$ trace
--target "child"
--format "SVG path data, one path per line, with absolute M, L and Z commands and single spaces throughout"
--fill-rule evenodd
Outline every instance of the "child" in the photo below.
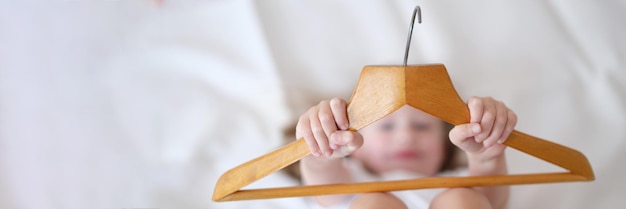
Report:
M 506 147 L 503 143 L 512 131 L 517 121 L 516 115 L 501 102 L 489 97 L 473 97 L 467 102 L 470 113 L 470 123 L 458 125 L 450 130 L 445 128 L 447 123 L 422 111 L 406 105 L 389 115 L 355 132 L 347 130 L 349 123 L 346 112 L 346 102 L 338 98 L 322 101 L 317 105 L 312 107 L 300 117 L 296 129 L 296 138 L 304 137 L 313 155 L 302 159 L 300 165 L 303 183 L 307 185 L 345 183 L 356 182 L 359 178 L 359 169 L 381 181 L 387 174 L 398 172 L 414 177 L 418 176 L 427 177 L 440 175 L 445 162 L 449 161 L 451 149 L 446 149 L 446 145 L 451 142 L 466 153 L 468 164 L 467 175 L 473 176 L 506 174 L 507 170 L 504 152 Z M 508 186 L 494 186 L 492 187 L 456 188 L 441 190 L 429 190 L 437 194 L 403 196 L 398 193 L 370 193 L 355 195 L 330 195 L 313 197 L 314 202 L 319 206 L 327 207 L 374 208 L 418 208 L 422 207 L 441 208 L 505 208 L 510 192 Z M 419 207 L 419 200 L 425 203 Z M 342 158 L 349 155 L 347 159 Z

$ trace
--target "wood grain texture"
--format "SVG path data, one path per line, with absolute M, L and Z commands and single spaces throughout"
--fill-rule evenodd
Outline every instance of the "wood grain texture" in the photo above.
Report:
M 243 187 L 307 156 L 310 152 L 304 140 L 300 139 L 281 148 L 236 167 L 223 174 L 217 182 L 213 196 L 213 201 L 227 201 L 286 197 L 390 191 L 414 189 L 460 187 L 543 183 L 579 181 L 590 181 L 595 179 L 593 171 L 586 157 L 576 150 L 514 130 L 504 144 L 528 154 L 566 169 L 570 172 L 556 173 L 486 176 L 425 178 L 412 180 L 362 183 L 307 186 L 248 190 L 239 190 Z M 444 66 L 439 63 L 429 65 L 397 66 L 365 66 L 347 108 L 351 130 L 358 130 L 390 114 L 404 105 L 409 105 L 455 125 L 469 123 L 469 111 L 467 105 L 455 90 Z

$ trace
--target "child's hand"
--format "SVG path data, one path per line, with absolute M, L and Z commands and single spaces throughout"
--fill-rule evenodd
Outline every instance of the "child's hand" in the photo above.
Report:
M 349 124 L 347 116 L 346 102 L 342 99 L 338 98 L 332 98 L 334 99 L 321 101 L 318 105 L 312 107 L 304 114 L 300 117 L 296 127 L 296 138 L 304 138 L 310 149 L 312 154 L 318 157 L 322 155 L 329 157 L 342 157 L 350 154 L 354 151 L 362 146 L 363 142 L 363 137 L 358 132 L 352 131 L 348 131 Z
M 468 100 L 468 105 L 470 113 L 470 123 L 455 126 L 450 132 L 449 136 L 453 144 L 465 151 L 471 154 L 481 154 L 484 159 L 490 159 L 499 155 L 503 154 L 504 150 L 506 146 L 502 144 L 508 137 L 513 130 L 517 122 L 517 117 L 515 113 L 509 109 L 501 102 L 489 97 L 473 97 Z

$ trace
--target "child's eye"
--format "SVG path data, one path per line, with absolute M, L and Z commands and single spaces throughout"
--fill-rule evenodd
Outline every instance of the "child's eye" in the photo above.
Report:
M 385 131 L 389 131 L 393 130 L 394 126 L 393 123 L 383 123 L 380 128 L 381 128 L 381 130 Z
M 427 123 L 418 122 L 414 122 L 412 126 L 414 130 L 419 131 L 426 131 L 430 129 L 431 125 Z

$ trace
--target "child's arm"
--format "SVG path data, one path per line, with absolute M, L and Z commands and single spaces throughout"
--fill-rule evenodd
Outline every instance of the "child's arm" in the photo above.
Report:
M 506 146 L 502 144 L 508 137 L 513 130 L 517 122 L 517 116 L 501 102 L 489 97 L 483 98 L 474 97 L 469 100 L 468 105 L 470 112 L 470 123 L 456 126 L 450 133 L 450 138 L 453 143 L 466 152 L 468 159 L 469 175 L 473 176 L 498 175 L 507 173 L 507 167 L 504 153 Z M 489 200 L 494 209 L 505 208 L 509 195 L 509 186 L 476 187 L 476 189 L 482 192 Z
M 352 181 L 350 173 L 344 166 L 341 158 L 349 154 L 360 147 L 363 142 L 362 136 L 358 132 L 348 131 L 349 124 L 346 111 L 346 102 L 342 99 L 334 98 L 330 100 L 324 100 L 317 105 L 312 107 L 304 114 L 300 118 L 296 127 L 296 137 L 305 139 L 313 155 L 302 159 L 300 165 L 303 183 L 309 185 L 343 183 L 348 183 Z M 350 198 L 350 195 L 329 195 L 325 196 L 319 196 L 314 198 L 320 205 L 327 206 L 338 204 Z

